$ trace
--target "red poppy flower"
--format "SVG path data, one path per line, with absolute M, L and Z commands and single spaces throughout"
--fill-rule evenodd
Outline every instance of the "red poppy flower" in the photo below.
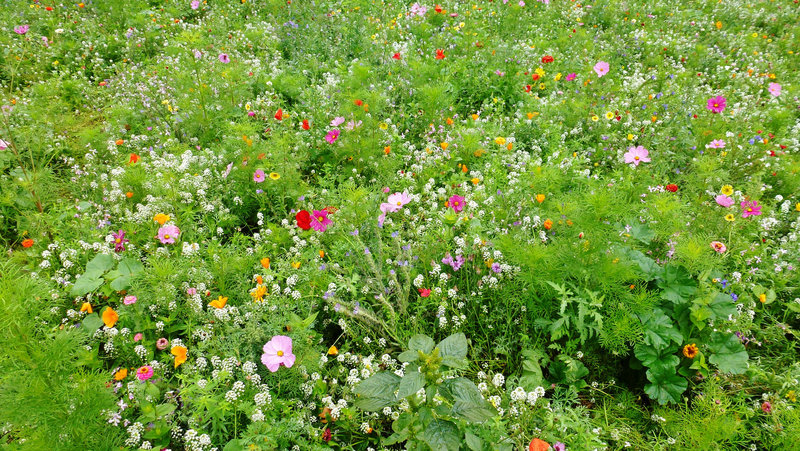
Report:
M 434 8 L 435 12 L 440 13 L 444 12 L 441 6 L 437 4 Z
M 356 99 L 354 102 L 356 106 L 363 106 L 363 101 L 359 99 Z
M 279 108 L 274 116 L 276 120 L 281 121 L 283 117 L 283 114 L 282 109 Z
M 541 62 L 547 64 L 547 63 L 551 63 L 555 60 L 554 59 L 553 57 L 549 55 L 546 55 L 542 57 Z
M 134 164 L 138 162 L 140 160 L 140 156 L 134 153 L 131 153 L 129 158 L 129 162 L 130 164 Z
M 419 292 L 421 297 L 426 298 L 430 296 L 431 290 L 432 289 L 423 289 L 422 288 L 418 289 Z
M 665 189 L 673 193 L 678 191 L 678 186 L 675 184 L 669 184 L 665 186 Z
M 304 230 L 309 230 L 311 227 L 311 217 L 309 212 L 305 210 L 300 210 L 296 215 L 295 219 L 298 227 Z
M 540 75 L 538 74 L 533 74 L 532 77 L 533 80 L 536 81 L 540 79 Z
M 24 248 L 29 248 L 33 246 L 34 242 L 34 240 L 29 238 L 24 240 L 21 243 Z
M 310 128 L 309 121 L 306 119 L 302 121 L 302 128 L 305 130 L 309 130 Z
M 550 448 L 550 444 L 538 438 L 533 438 L 529 445 L 529 451 L 546 451 Z
M 444 51 L 441 49 L 437 49 L 435 58 L 438 59 L 443 59 L 445 58 Z
M 401 57 L 400 53 L 396 53 L 391 57 L 396 60 L 400 60 L 401 58 Z

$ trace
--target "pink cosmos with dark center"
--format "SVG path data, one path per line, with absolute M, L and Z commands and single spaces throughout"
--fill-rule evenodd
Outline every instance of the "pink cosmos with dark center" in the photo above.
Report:
M 289 369 L 295 364 L 296 357 L 292 352 L 292 340 L 289 336 L 277 335 L 264 345 L 263 349 L 264 353 L 261 357 L 262 363 L 272 372 L 276 372 L 282 364 Z
M 227 54 L 223 53 L 222 52 L 219 56 L 220 63 L 221 62 L 225 64 L 226 64 L 230 62 L 229 56 Z
M 708 99 L 707 104 L 707 109 L 716 114 L 721 112 L 725 109 L 726 105 L 726 98 L 722 96 L 716 96 Z
M 649 151 L 642 146 L 638 146 L 634 147 L 630 147 L 627 153 L 624 154 L 624 159 L 625 163 L 632 163 L 637 166 L 643 162 L 650 162 Z
M 448 202 L 448 206 L 453 209 L 457 213 L 462 211 L 464 207 L 465 199 L 464 197 L 458 195 L 454 195 L 449 198 Z

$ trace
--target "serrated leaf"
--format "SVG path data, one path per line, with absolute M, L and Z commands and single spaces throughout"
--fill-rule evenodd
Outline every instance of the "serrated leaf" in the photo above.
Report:
M 652 369 L 647 371 L 647 377 L 651 384 L 645 385 L 645 391 L 650 398 L 662 405 L 672 402 L 679 402 L 681 394 L 685 391 L 688 385 L 686 379 L 676 374 L 673 369 L 671 374 L 664 372 L 659 372 Z
M 353 390 L 360 398 L 356 400 L 355 405 L 363 410 L 372 411 L 377 411 L 393 404 L 397 399 L 394 393 L 397 389 L 400 382 L 400 377 L 393 373 L 385 371 L 376 374 L 362 381 L 355 386 Z
M 458 451 L 460 447 L 460 435 L 458 427 L 453 423 L 449 421 L 440 419 L 435 419 L 429 423 L 423 432 L 420 437 L 424 442 L 434 450 Z
M 692 279 L 688 271 L 681 266 L 667 265 L 663 268 L 663 272 L 658 283 L 659 288 L 663 290 L 661 296 L 662 298 L 679 304 L 688 301 L 691 296 L 696 292 L 696 283 Z
M 459 359 L 455 357 L 451 356 L 444 356 L 441 363 L 446 366 L 452 369 L 460 369 L 466 367 L 467 363 L 465 359 Z
M 396 398 L 401 399 L 414 394 L 424 387 L 425 383 L 425 376 L 417 370 L 409 369 L 405 374 L 400 381 Z
M 484 407 L 487 403 L 481 396 L 480 391 L 474 383 L 468 379 L 463 377 L 455 377 L 457 378 L 447 379 L 439 386 L 439 393 L 451 402 L 463 402 L 471 405 L 475 407 Z
M 471 451 L 483 451 L 484 445 L 482 439 L 474 434 L 466 430 L 465 435 L 465 443 Z
M 458 359 L 465 359 L 467 355 L 467 341 L 466 336 L 462 333 L 458 333 L 449 336 L 440 342 L 437 346 L 442 357 L 448 357 L 446 356 L 454 357 Z
M 477 407 L 470 403 L 460 401 L 456 401 L 453 405 L 451 412 L 454 417 L 457 417 L 473 423 L 482 423 L 489 420 L 495 416 L 496 412 L 490 410 L 487 406 Z
M 414 350 L 408 350 L 403 352 L 398 356 L 398 360 L 401 362 L 413 362 L 418 360 L 419 356 L 419 352 Z
M 748 354 L 738 337 L 734 334 L 726 334 L 719 332 L 712 333 L 712 335 L 708 345 L 713 354 L 709 357 L 708 361 L 716 366 L 721 371 L 725 373 L 738 374 L 744 373 L 747 369 Z
M 408 346 L 409 350 L 417 351 L 421 351 L 425 354 L 429 354 L 434 348 L 435 342 L 430 337 L 423 335 L 419 334 L 413 336 L 409 341 Z

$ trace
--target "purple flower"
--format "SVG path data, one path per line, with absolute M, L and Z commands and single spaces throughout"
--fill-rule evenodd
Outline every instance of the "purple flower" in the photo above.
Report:
M 253 176 L 253 180 L 257 183 L 261 183 L 265 181 L 266 176 L 264 171 L 260 169 L 258 169 L 254 172 Z
M 125 238 L 125 232 L 121 229 L 115 234 L 111 234 L 114 240 L 115 248 L 115 252 L 120 252 L 125 250 L 125 243 L 129 242 L 129 240 Z
M 287 336 L 279 335 L 273 337 L 270 341 L 265 344 L 263 348 L 264 353 L 261 357 L 262 363 L 272 372 L 276 372 L 282 364 L 289 369 L 295 364 L 296 357 L 292 352 L 292 339 Z
M 750 216 L 757 216 L 762 214 L 761 210 L 761 206 L 758 205 L 757 201 L 742 201 L 740 205 L 742 210 L 742 217 L 746 218 Z
M 219 61 L 225 64 L 228 64 L 230 61 L 229 57 L 227 54 L 223 53 L 221 53 L 218 58 L 219 58 Z
M 28 31 L 30 27 L 28 24 L 17 26 L 14 29 L 15 33 L 19 34 L 20 35 L 25 35 Z
M 630 147 L 627 153 L 624 154 L 624 159 L 625 163 L 632 163 L 637 166 L 643 162 L 650 162 L 649 151 L 642 146 L 638 146 L 634 147 Z
M 716 114 L 721 112 L 725 109 L 726 105 L 726 98 L 722 96 L 717 96 L 708 99 L 707 104 L 707 109 Z
M 176 240 L 180 233 L 180 229 L 174 225 L 168 225 L 159 228 L 158 233 L 158 238 L 162 244 L 175 244 Z
M 448 206 L 454 210 L 457 213 L 463 211 L 465 198 L 458 195 L 454 195 L 449 198 L 448 202 Z
M 333 144 L 338 138 L 340 134 L 340 132 L 338 129 L 334 129 L 329 131 L 325 137 L 325 139 L 329 144 Z
M 319 232 L 324 232 L 327 228 L 329 224 L 332 224 L 332 222 L 328 217 L 328 211 L 324 210 L 313 210 L 311 217 L 311 227 L 315 230 Z

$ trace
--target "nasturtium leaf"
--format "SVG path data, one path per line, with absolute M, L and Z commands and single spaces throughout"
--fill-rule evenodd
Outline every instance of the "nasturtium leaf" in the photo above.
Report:
M 98 254 L 88 263 L 86 268 L 86 272 L 98 272 L 102 273 L 107 271 L 111 269 L 114 265 L 114 261 L 113 257 L 107 254 Z
M 104 282 L 103 278 L 97 277 L 91 277 L 85 274 L 78 278 L 75 282 L 70 291 L 70 296 L 82 296 L 92 292 L 99 288 Z

